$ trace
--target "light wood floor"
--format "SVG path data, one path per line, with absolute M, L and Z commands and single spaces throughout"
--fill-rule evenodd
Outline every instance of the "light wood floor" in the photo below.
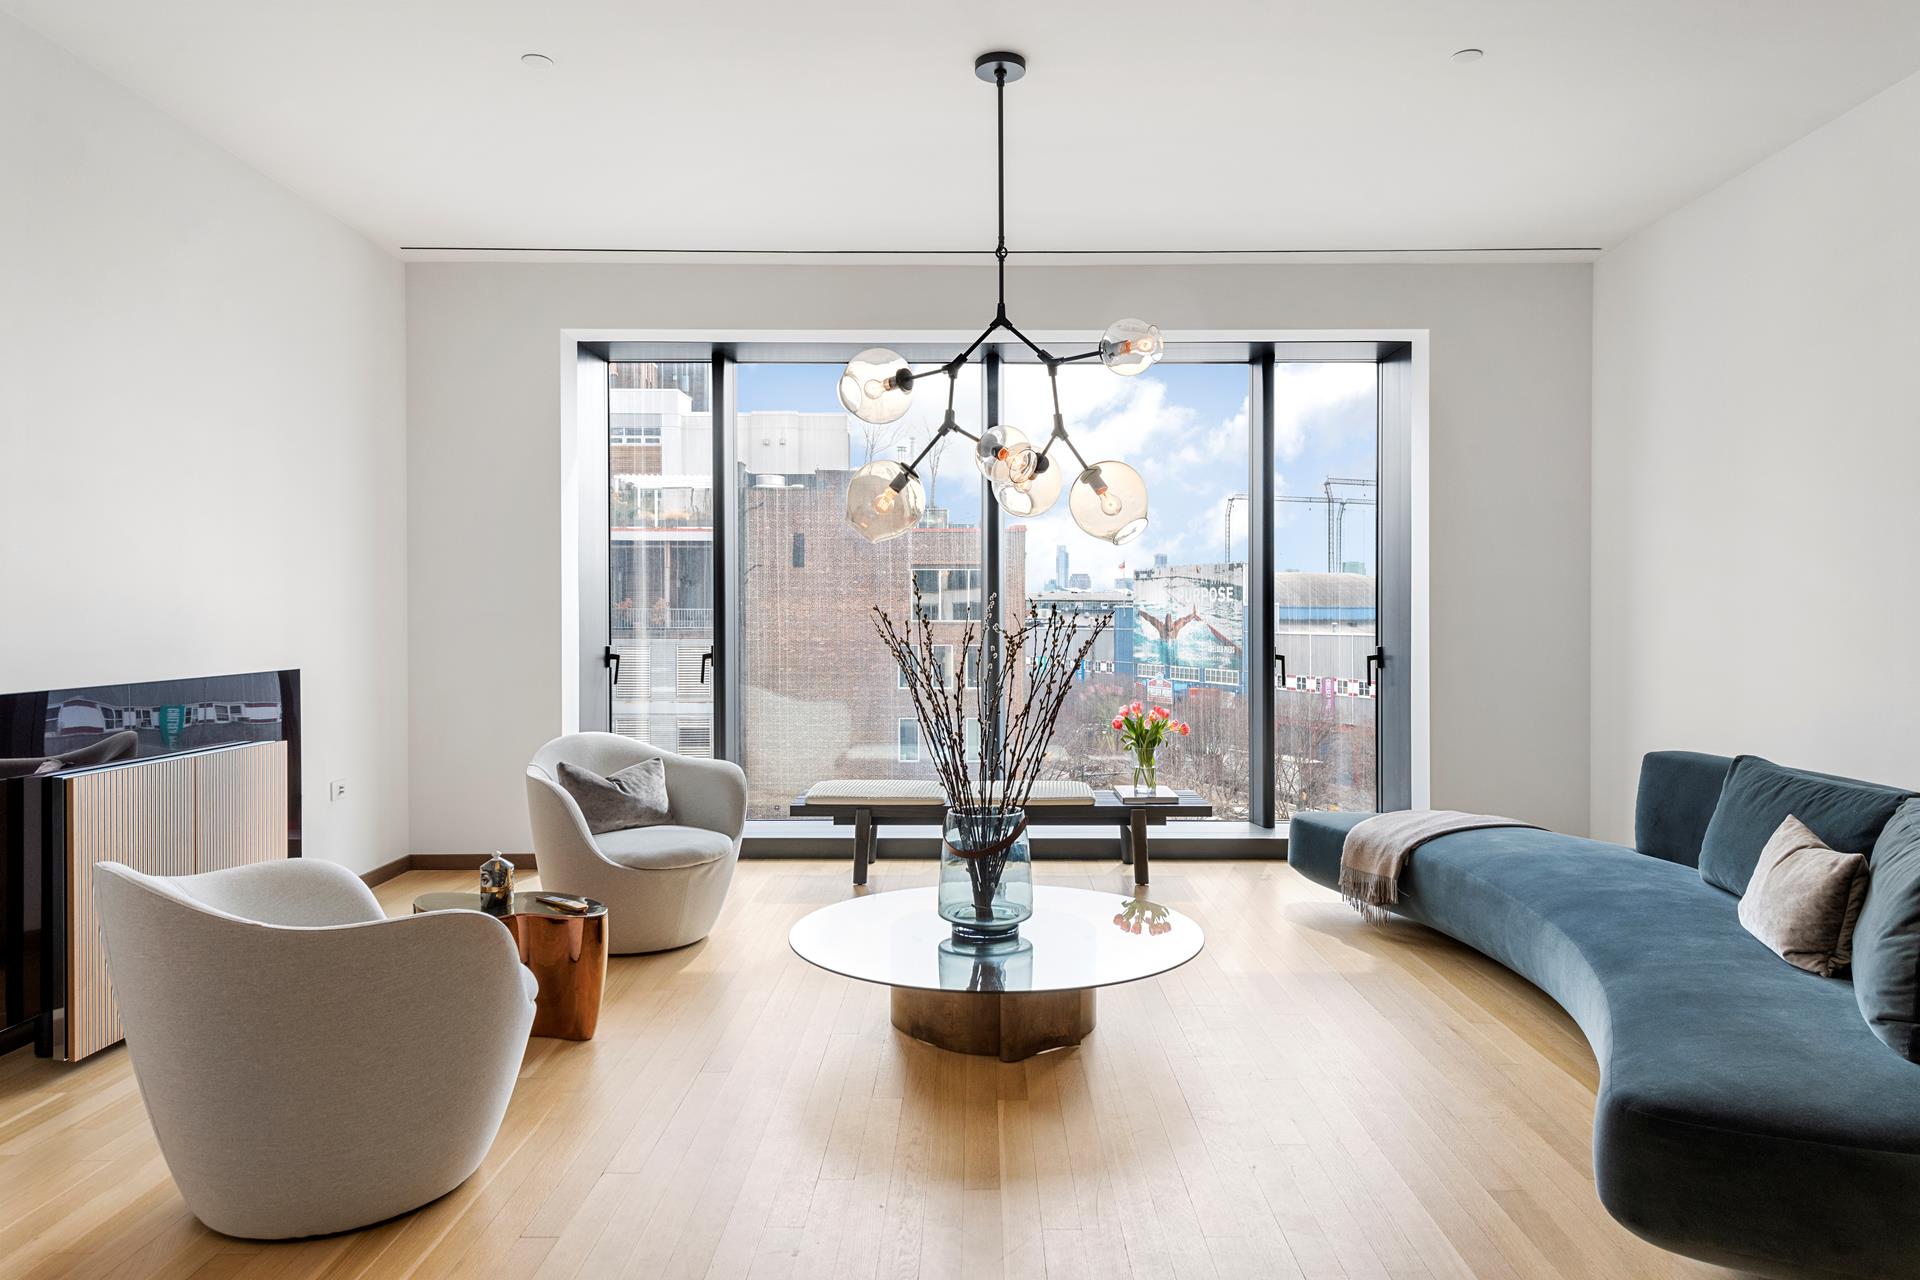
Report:
M 483 1169 L 445 1199 L 368 1232 L 268 1246 L 215 1236 L 188 1214 L 156 1149 L 122 1046 L 71 1069 L 17 1052 L 0 1060 L 0 1275 L 42 1277 L 871 1277 L 1647 1277 L 1729 1275 L 1658 1251 L 1611 1223 L 1592 1192 L 1589 1150 L 1595 1063 L 1574 1025 L 1543 996 L 1490 961 L 1411 924 L 1374 929 L 1281 863 L 1158 863 L 1153 896 L 1198 918 L 1209 933 L 1202 957 L 1165 978 L 1101 994 L 1098 1027 L 1084 1045 L 1013 1065 L 942 1053 L 890 1029 L 887 991 L 816 971 L 788 952 L 786 931 L 799 914 L 851 893 L 845 863 L 743 862 L 719 928 L 706 943 L 666 955 L 614 959 L 597 1040 L 584 1044 L 532 1041 L 511 1109 Z M 1041 881 L 1122 890 L 1118 864 L 1040 863 Z M 378 890 L 395 914 L 422 890 L 465 886 L 467 874 L 411 872 Z M 875 868 L 874 890 L 932 882 L 932 863 L 887 861 Z

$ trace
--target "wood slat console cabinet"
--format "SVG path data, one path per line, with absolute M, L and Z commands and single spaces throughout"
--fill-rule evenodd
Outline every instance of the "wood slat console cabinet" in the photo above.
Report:
M 236 744 L 189 754 L 109 765 L 60 777 L 56 802 L 65 826 L 65 1058 L 74 1062 L 119 1042 L 124 1034 L 112 994 L 93 893 L 94 865 L 114 860 L 153 875 L 184 875 L 288 857 L 288 753 L 286 741 Z

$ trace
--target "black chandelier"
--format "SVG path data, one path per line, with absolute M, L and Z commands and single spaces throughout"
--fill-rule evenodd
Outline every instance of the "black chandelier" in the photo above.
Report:
M 876 543 L 903 534 L 922 520 L 926 497 L 916 469 L 950 431 L 975 441 L 975 464 L 991 484 L 1000 506 L 1015 516 L 1037 516 L 1055 505 L 1063 488 L 1064 460 L 1052 457 L 1055 444 L 1062 445 L 1080 469 L 1068 492 L 1068 506 L 1075 521 L 1086 534 L 1120 545 L 1140 537 L 1148 523 L 1146 483 L 1134 468 L 1116 459 L 1088 464 L 1068 437 L 1059 405 L 1058 366 L 1097 358 L 1114 373 L 1131 376 L 1160 361 L 1165 348 L 1158 328 L 1139 319 L 1122 319 L 1109 326 L 1092 351 L 1057 357 L 1025 336 L 1008 318 L 1005 297 L 1005 171 L 1004 93 L 1007 85 L 1025 76 L 1025 59 L 1014 52 L 989 52 L 975 59 L 975 75 L 995 86 L 998 211 L 997 266 L 999 295 L 994 318 L 973 342 L 949 362 L 916 372 L 898 352 L 884 348 L 863 349 L 848 362 L 837 387 L 844 408 L 862 421 L 879 425 L 896 421 L 907 412 L 917 382 L 943 373 L 949 378 L 946 416 L 928 444 L 910 463 L 872 459 L 855 472 L 849 484 L 847 519 L 868 541 Z M 1016 426 L 996 424 L 977 436 L 957 424 L 953 404 L 959 372 L 988 338 L 1001 329 L 1028 348 L 1047 369 L 1053 401 L 1052 431 L 1039 448 Z

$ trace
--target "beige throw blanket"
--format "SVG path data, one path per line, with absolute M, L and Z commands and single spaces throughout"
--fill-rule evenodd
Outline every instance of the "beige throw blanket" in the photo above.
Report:
M 1398 901 L 1398 878 L 1415 849 L 1430 840 L 1456 832 L 1497 827 L 1531 827 L 1535 825 L 1499 816 L 1430 810 L 1389 812 L 1366 819 L 1349 830 L 1343 844 L 1339 884 L 1341 897 L 1372 923 L 1381 923 L 1388 915 L 1387 907 Z

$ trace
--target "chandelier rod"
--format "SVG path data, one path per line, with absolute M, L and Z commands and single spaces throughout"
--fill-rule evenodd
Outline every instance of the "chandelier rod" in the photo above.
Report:
M 995 253 L 998 273 L 998 300 L 996 314 L 996 323 L 1006 323 L 1005 265 L 1008 254 L 1005 233 L 1005 159 L 1004 96 L 1006 84 L 1006 69 L 1004 64 L 996 64 L 995 69 L 996 105 L 996 130 L 997 240 Z

